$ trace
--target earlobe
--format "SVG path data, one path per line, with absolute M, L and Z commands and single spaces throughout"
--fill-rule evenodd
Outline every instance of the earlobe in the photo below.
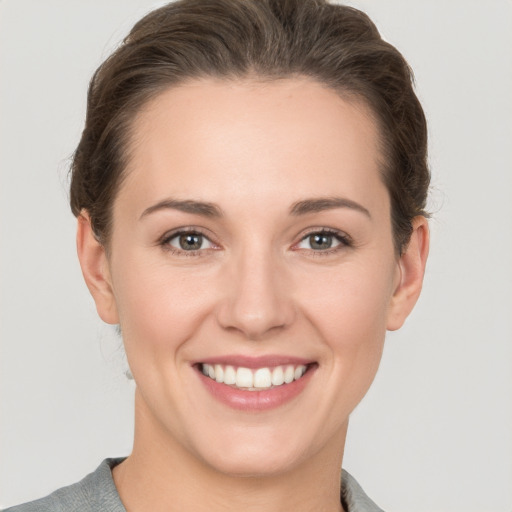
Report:
M 429 230 L 427 218 L 419 216 L 413 219 L 413 231 L 408 246 L 398 261 L 399 269 L 399 280 L 393 294 L 389 308 L 387 330 L 396 330 L 401 327 L 412 310 L 418 299 L 422 288 L 423 280 L 429 248 Z
M 104 247 L 96 238 L 91 227 L 90 218 L 86 211 L 82 211 L 78 218 L 77 233 L 77 250 L 81 268 L 87 286 L 95 302 L 98 313 L 102 320 L 110 324 L 115 324 L 119 323 L 116 305 L 107 258 Z

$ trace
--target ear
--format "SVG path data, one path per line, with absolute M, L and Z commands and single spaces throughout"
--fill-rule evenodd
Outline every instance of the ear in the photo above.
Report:
M 396 287 L 389 307 L 387 329 L 390 330 L 396 330 L 401 327 L 412 310 L 419 297 L 421 291 L 425 269 L 429 248 L 429 231 L 428 222 L 426 218 L 422 216 L 417 216 L 412 221 L 413 231 L 407 247 L 398 261 L 399 271 Z
M 90 218 L 87 212 L 83 210 L 78 217 L 77 234 L 77 251 L 83 275 L 87 286 L 95 302 L 97 311 L 102 320 L 110 324 L 115 324 L 119 323 L 117 309 L 114 295 L 112 285 L 107 256 L 103 245 L 96 239 L 91 226 Z

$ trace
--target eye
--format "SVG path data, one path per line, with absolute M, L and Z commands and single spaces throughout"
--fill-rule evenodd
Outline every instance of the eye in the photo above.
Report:
M 335 250 L 341 246 L 349 246 L 350 244 L 348 237 L 337 232 L 332 232 L 324 230 L 310 233 L 301 240 L 296 247 L 299 249 L 311 250 L 320 252 L 324 251 Z
M 175 233 L 163 240 L 163 244 L 171 247 L 179 251 L 190 252 L 213 248 L 214 246 L 208 238 L 199 232 L 194 232 L 183 232 Z

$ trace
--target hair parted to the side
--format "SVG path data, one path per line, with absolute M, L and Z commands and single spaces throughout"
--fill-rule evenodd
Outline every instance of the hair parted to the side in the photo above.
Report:
M 425 210 L 430 178 L 427 162 L 427 130 L 425 116 L 413 89 L 412 73 L 406 61 L 396 48 L 383 40 L 374 24 L 362 11 L 346 6 L 329 4 L 326 0 L 179 0 L 151 12 L 136 24 L 120 46 L 96 71 L 89 85 L 85 128 L 72 160 L 70 196 L 71 209 L 77 217 L 83 209 L 88 210 L 95 235 L 107 246 L 111 229 L 112 207 L 129 158 L 128 145 L 132 123 L 143 105 L 165 89 L 192 79 L 211 77 L 230 79 L 251 78 L 269 80 L 298 76 L 309 77 L 367 105 L 379 125 L 383 160 L 382 176 L 390 194 L 394 241 L 397 251 L 401 252 L 407 244 L 412 230 L 412 219 L 418 215 L 427 215 Z

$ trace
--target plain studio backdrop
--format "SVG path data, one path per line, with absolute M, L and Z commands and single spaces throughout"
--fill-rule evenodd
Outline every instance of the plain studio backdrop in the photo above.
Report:
M 349 3 L 368 12 L 385 38 L 400 49 L 416 72 L 417 90 L 430 123 L 430 160 L 433 176 L 432 208 L 432 244 L 423 296 L 402 331 L 388 335 L 383 360 L 372 389 L 352 416 L 344 464 L 381 508 L 396 512 L 512 512 L 512 2 L 508 0 L 413 0 L 362 0 Z M 126 365 L 115 329 L 101 323 L 82 279 L 75 251 L 75 221 L 67 205 L 67 166 L 83 126 L 87 83 L 93 72 L 140 16 L 163 3 L 149 0 L 0 0 L 1 330 L 0 507 L 31 500 L 76 481 L 95 468 L 103 458 L 129 454 L 133 432 L 133 384 L 124 377 Z

